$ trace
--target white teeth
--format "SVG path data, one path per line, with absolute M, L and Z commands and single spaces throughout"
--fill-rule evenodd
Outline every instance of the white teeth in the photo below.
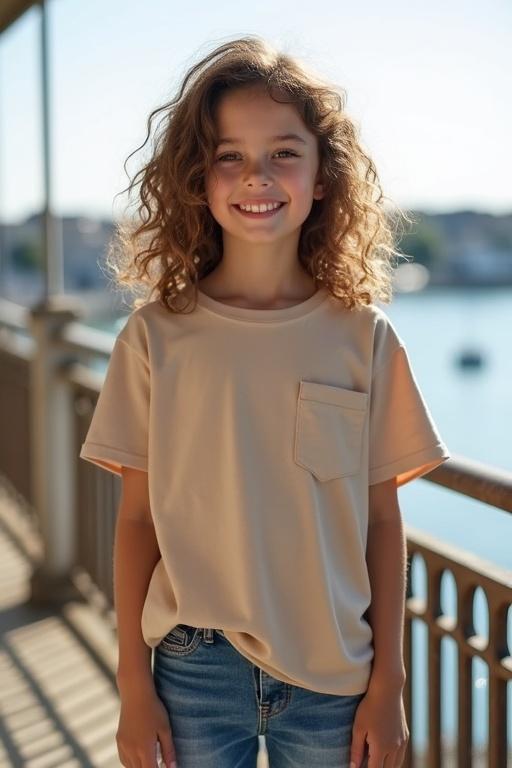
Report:
M 281 203 L 277 202 L 275 203 L 255 205 L 242 205 L 238 206 L 243 210 L 255 213 L 262 213 L 268 211 L 273 210 L 281 206 Z

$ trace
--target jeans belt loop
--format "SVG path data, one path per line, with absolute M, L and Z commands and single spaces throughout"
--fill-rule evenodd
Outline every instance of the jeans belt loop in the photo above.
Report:
M 213 628 L 204 628 L 203 631 L 204 638 L 205 642 L 209 643 L 213 643 L 214 641 L 214 632 Z

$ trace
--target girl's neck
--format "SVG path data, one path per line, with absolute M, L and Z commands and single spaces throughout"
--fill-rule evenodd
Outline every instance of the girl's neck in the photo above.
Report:
M 281 286 L 271 283 L 257 286 L 253 283 L 246 286 L 238 286 L 221 274 L 219 267 L 198 282 L 198 290 L 214 299 L 229 305 L 254 309 L 276 309 L 289 307 L 302 302 L 314 295 L 319 287 L 316 281 L 306 272 L 302 270 L 291 278 L 287 278 L 286 283 Z

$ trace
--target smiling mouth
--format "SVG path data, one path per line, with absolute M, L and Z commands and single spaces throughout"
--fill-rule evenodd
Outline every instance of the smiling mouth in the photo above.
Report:
M 259 211 L 245 210 L 241 208 L 237 203 L 232 206 L 242 215 L 246 217 L 253 218 L 269 218 L 277 214 L 287 203 L 281 202 L 278 207 L 272 209 L 268 209 L 264 211 Z

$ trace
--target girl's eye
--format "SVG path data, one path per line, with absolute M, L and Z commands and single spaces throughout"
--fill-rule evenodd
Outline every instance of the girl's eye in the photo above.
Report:
M 221 162 L 233 156 L 233 153 L 229 153 L 229 154 L 218 157 L 216 161 L 219 162 Z
M 238 153 L 227 153 L 217 158 L 217 162 L 222 162 L 229 159 L 234 157 Z M 274 154 L 279 155 L 284 153 L 285 155 L 298 157 L 297 153 L 293 151 L 289 150 L 279 150 Z

